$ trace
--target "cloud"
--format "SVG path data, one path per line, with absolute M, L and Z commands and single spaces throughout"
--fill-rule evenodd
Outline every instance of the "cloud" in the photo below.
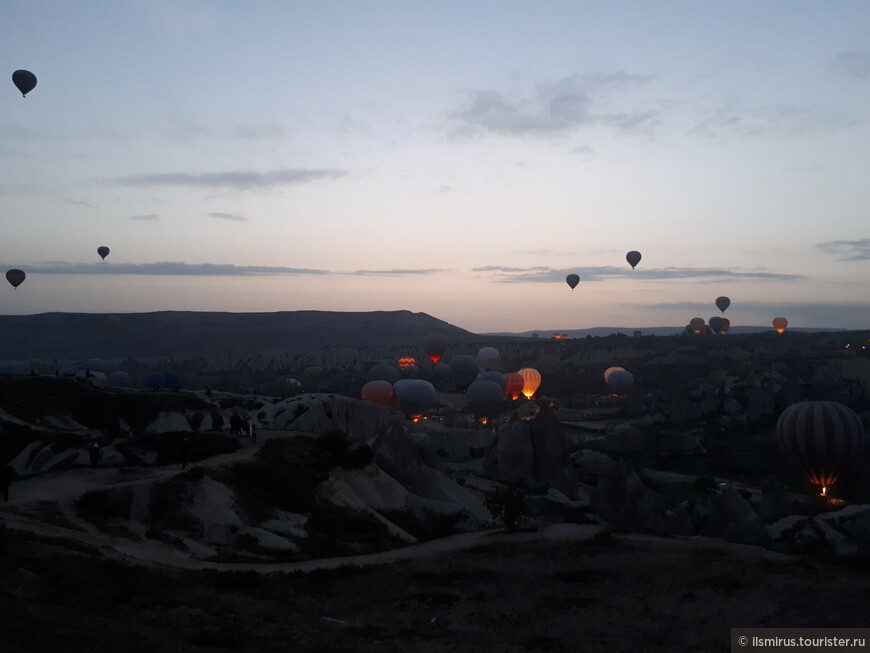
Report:
M 591 147 L 587 145 L 577 145 L 572 149 L 572 153 L 587 156 L 597 156 L 597 152 Z
M 277 169 L 264 172 L 246 170 L 200 173 L 159 173 L 134 175 L 117 178 L 109 182 L 117 185 L 133 187 L 172 186 L 204 188 L 229 188 L 241 190 L 264 189 L 327 179 L 335 179 L 347 175 L 346 171 L 335 169 Z
M 574 273 L 579 274 L 581 282 L 601 281 L 611 278 L 630 278 L 648 280 L 677 279 L 691 279 L 715 281 L 726 279 L 733 281 L 790 281 L 805 278 L 801 275 L 776 273 L 763 270 L 744 271 L 715 268 L 678 268 L 640 269 L 632 270 L 626 267 L 605 266 L 556 269 L 545 267 L 519 268 L 492 266 L 473 268 L 478 272 L 495 272 L 496 281 L 509 283 L 560 282 L 569 274 Z
M 399 269 L 377 270 L 357 270 L 351 274 L 366 276 L 396 276 L 437 274 L 446 271 L 442 269 L 437 269 L 427 268 L 425 269 Z
M 862 113 L 850 114 L 849 108 L 820 106 L 802 107 L 783 104 L 777 104 L 746 108 L 721 107 L 713 111 L 711 115 L 698 122 L 686 131 L 690 135 L 719 139 L 737 135 L 743 137 L 767 136 L 788 137 L 834 130 L 847 129 L 866 124 L 868 118 Z
M 285 131 L 282 126 L 275 124 L 267 124 L 263 125 L 258 125 L 254 126 L 250 125 L 236 127 L 233 134 L 240 139 L 251 140 L 258 140 L 277 139 L 285 136 Z
M 129 216 L 131 220 L 144 221 L 154 221 L 159 220 L 159 215 L 155 214 L 144 214 L 140 215 Z
M 815 245 L 815 247 L 824 253 L 836 256 L 839 261 L 847 261 L 870 260 L 870 237 L 864 239 L 847 241 L 843 240 L 837 241 L 829 241 Z
M 94 208 L 94 205 L 88 202 L 82 200 L 78 200 L 71 198 L 63 198 L 63 202 L 67 204 L 82 206 L 89 208 Z
M 277 275 L 317 275 L 330 274 L 327 270 L 304 268 L 293 268 L 277 266 L 239 266 L 231 264 L 191 264 L 180 262 L 161 262 L 136 264 L 126 263 L 86 263 L 49 262 L 30 265 L 25 268 L 28 273 L 45 274 L 86 274 L 109 275 L 167 275 L 190 276 L 254 276 Z
M 660 112 L 653 109 L 624 112 L 595 111 L 595 107 L 606 93 L 632 88 L 646 82 L 647 78 L 622 72 L 607 74 L 575 75 L 537 85 L 527 97 L 520 99 L 510 99 L 493 90 L 479 90 L 474 92 L 466 106 L 447 115 L 459 125 L 462 134 L 493 133 L 520 136 L 532 135 L 537 136 L 562 133 L 588 126 L 607 126 L 622 131 L 650 130 Z
M 249 219 L 237 213 L 215 212 L 211 212 L 207 216 L 219 219 L 231 221 L 245 222 Z
M 865 50 L 861 51 L 851 51 L 841 53 L 834 58 L 832 63 L 833 67 L 847 77 L 860 80 L 870 79 L 870 51 Z

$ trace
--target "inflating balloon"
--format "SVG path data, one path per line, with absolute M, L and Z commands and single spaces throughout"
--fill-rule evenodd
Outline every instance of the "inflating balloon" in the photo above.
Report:
M 423 339 L 423 350 L 433 363 L 437 363 L 443 355 L 448 345 L 447 338 L 442 334 L 436 333 L 426 335 Z
M 393 386 L 388 382 L 384 380 L 374 380 L 366 383 L 361 390 L 361 398 L 383 407 L 387 407 L 392 403 L 394 396 Z
M 523 395 L 528 399 L 532 397 L 538 389 L 541 383 L 541 375 L 535 368 L 524 368 L 517 371 L 517 373 L 524 379 L 524 384 L 522 390 Z

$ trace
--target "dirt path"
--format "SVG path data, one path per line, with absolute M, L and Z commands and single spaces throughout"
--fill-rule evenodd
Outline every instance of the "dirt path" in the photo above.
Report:
M 187 551 L 158 540 L 125 538 L 103 532 L 77 515 L 75 501 L 90 490 L 106 490 L 156 484 L 185 472 L 179 464 L 167 467 L 107 468 L 80 468 L 26 478 L 13 483 L 9 503 L 0 504 L 0 518 L 6 527 L 70 541 L 96 549 L 107 557 L 134 561 L 141 564 L 186 569 L 214 569 L 230 571 L 253 570 L 263 573 L 305 571 L 346 566 L 379 565 L 470 548 L 492 542 L 550 541 L 567 539 L 577 541 L 588 540 L 601 530 L 600 526 L 560 524 L 548 527 L 537 533 L 505 533 L 500 529 L 460 534 L 376 553 L 284 563 L 265 562 L 261 564 L 212 562 L 196 558 L 197 542 L 186 542 Z M 233 453 L 217 455 L 190 465 L 213 468 L 252 458 L 266 440 L 279 437 L 293 437 L 307 435 L 299 432 L 260 431 L 257 444 L 243 439 L 241 447 Z M 45 517 L 46 503 L 57 507 L 50 520 Z

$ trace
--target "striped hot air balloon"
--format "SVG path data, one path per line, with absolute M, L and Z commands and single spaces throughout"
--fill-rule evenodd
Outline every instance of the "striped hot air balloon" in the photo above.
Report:
M 811 483 L 819 487 L 823 496 L 860 453 L 864 431 L 863 425 L 856 413 L 846 406 L 837 402 L 825 401 L 809 401 L 795 404 L 785 409 L 778 419 L 776 429 L 778 439 L 783 449 L 804 471 Z

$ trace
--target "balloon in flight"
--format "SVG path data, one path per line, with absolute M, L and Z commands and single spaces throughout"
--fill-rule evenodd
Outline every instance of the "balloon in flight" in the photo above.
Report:
M 580 280 L 579 275 L 573 273 L 566 276 L 566 282 L 572 290 L 578 285 Z
M 110 248 L 106 246 L 101 246 L 97 248 L 97 251 L 103 261 L 108 256 L 110 252 Z
M 772 324 L 775 330 L 779 333 L 783 333 L 786 328 L 788 324 L 788 320 L 784 317 L 777 317 L 772 320 Z
M 720 296 L 715 300 L 715 304 L 717 308 L 724 313 L 724 312 L 729 306 L 731 302 L 730 298 L 726 296 Z
M 31 72 L 27 70 L 15 70 L 12 75 L 12 80 L 14 84 L 22 94 L 23 97 L 27 97 L 25 96 L 36 87 L 37 83 L 36 76 Z
M 838 479 L 841 473 L 860 458 L 864 434 L 863 424 L 856 413 L 841 403 L 829 401 L 808 401 L 794 404 L 784 410 L 777 421 L 776 434 L 782 448 L 801 468 L 813 484 L 819 487 L 823 496 Z
M 9 283 L 14 287 L 12 288 L 17 288 L 25 280 L 26 276 L 25 272 L 19 269 L 11 269 L 6 272 L 6 278 Z
M 635 269 L 642 257 L 641 253 L 637 251 L 632 250 L 626 254 L 626 258 L 627 262 L 631 265 L 632 269 Z

